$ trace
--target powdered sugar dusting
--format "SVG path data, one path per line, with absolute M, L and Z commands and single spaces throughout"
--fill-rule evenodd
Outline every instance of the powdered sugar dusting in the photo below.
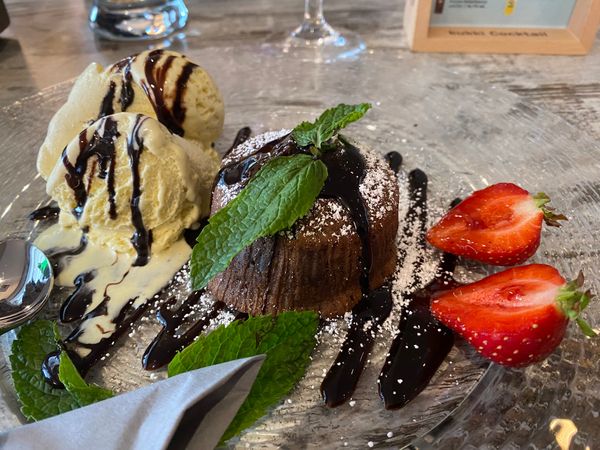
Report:
M 283 129 L 279 130 L 266 132 L 250 138 L 233 149 L 229 154 L 225 156 L 222 162 L 222 166 L 227 165 L 246 157 L 263 147 L 267 144 L 288 134 L 292 131 L 288 129 Z

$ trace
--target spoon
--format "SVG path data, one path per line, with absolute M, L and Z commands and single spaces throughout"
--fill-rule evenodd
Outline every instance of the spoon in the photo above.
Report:
M 0 334 L 20 325 L 29 320 L 39 313 L 47 302 L 54 283 L 51 265 L 45 254 L 39 249 L 27 241 L 20 239 L 10 239 L 0 243 Z

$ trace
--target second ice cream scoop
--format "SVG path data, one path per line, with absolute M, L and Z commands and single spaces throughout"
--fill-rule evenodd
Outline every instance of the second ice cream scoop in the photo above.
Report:
M 75 82 L 68 99 L 51 120 L 46 137 L 38 154 L 37 167 L 44 180 L 48 178 L 64 148 L 80 131 L 99 118 L 123 111 L 143 114 L 157 119 L 172 133 L 197 142 L 208 148 L 216 140 L 222 131 L 224 116 L 223 102 L 218 88 L 206 71 L 179 53 L 163 50 L 151 50 L 126 58 L 105 69 L 97 63 L 90 64 Z

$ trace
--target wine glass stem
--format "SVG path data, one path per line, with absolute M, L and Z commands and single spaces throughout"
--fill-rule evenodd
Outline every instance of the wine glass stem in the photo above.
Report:
M 313 26 L 321 26 L 325 21 L 323 15 L 323 0 L 305 0 L 305 6 L 304 21 L 309 23 Z

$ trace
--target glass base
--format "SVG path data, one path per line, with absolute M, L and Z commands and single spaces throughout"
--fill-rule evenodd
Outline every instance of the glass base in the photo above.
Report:
M 306 22 L 288 36 L 283 43 L 283 52 L 288 53 L 304 61 L 308 61 L 328 63 L 343 60 L 355 60 L 366 48 L 364 41 L 355 33 L 345 30 L 338 31 L 325 22 L 313 24 Z
M 188 16 L 188 10 L 183 0 L 129 2 L 125 3 L 106 0 L 96 0 L 91 8 L 89 18 L 90 28 L 101 37 L 112 40 L 146 40 L 163 38 L 183 28 L 186 24 Z

